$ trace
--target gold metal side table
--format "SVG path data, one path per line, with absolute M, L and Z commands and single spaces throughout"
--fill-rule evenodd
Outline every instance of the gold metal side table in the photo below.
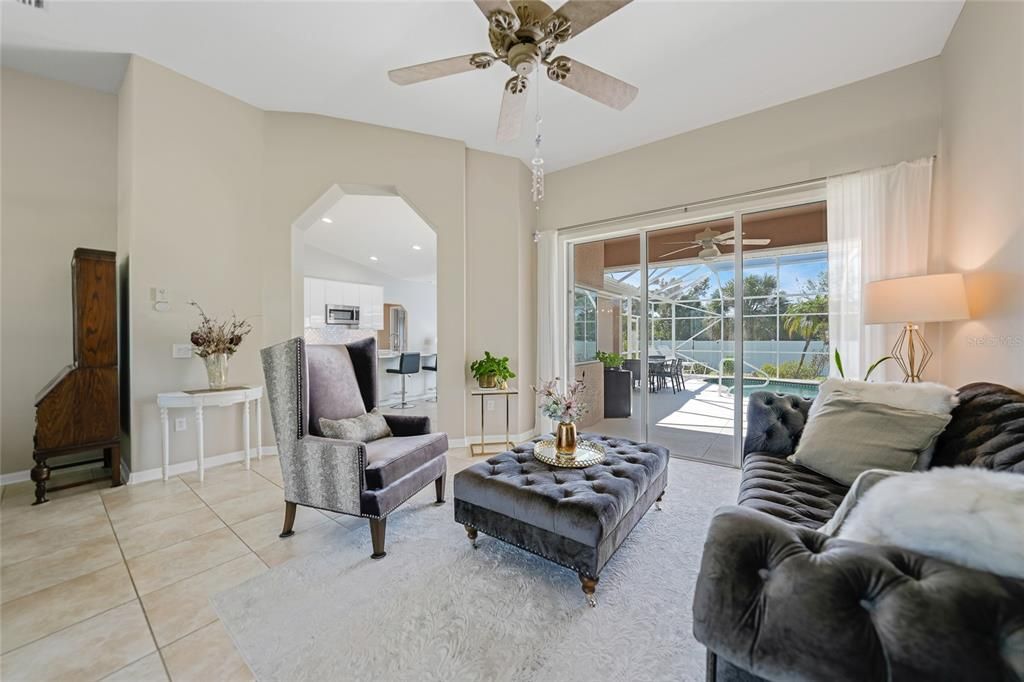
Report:
M 471 391 L 471 396 L 480 397 L 480 443 L 470 443 L 470 456 L 496 454 L 515 446 L 510 440 L 510 397 L 519 395 L 517 389 L 479 389 Z M 486 399 L 492 396 L 505 396 L 505 441 L 487 441 L 485 433 L 485 415 Z M 488 450 L 487 446 L 501 446 L 499 450 Z

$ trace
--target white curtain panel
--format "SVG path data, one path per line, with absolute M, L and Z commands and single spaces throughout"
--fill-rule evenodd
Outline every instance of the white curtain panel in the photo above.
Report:
M 827 222 L 828 236 L 830 356 L 839 350 L 847 378 L 861 378 L 872 363 L 888 354 L 899 330 L 898 325 L 864 325 L 863 288 L 868 282 L 895 277 L 927 274 L 933 159 L 928 158 L 830 178 L 827 182 Z M 887 361 L 871 376 L 875 380 L 899 380 L 903 376 L 896 364 Z M 833 363 L 832 375 L 839 375 Z
M 557 232 L 553 231 L 541 232 L 538 247 L 537 283 L 538 300 L 537 311 L 538 349 L 537 381 L 541 382 L 561 375 L 564 370 L 565 329 L 566 319 L 563 312 L 564 298 L 560 284 L 559 249 Z

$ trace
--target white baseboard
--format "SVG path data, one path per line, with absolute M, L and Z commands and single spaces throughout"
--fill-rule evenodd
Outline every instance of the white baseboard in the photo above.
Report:
M 7 485 L 30 480 L 30 470 L 23 470 L 0 475 L 0 485 Z
M 204 463 L 206 469 L 245 460 L 243 450 L 206 457 Z M 158 467 L 145 470 L 131 472 L 126 480 L 129 485 L 163 479 L 163 467 Z M 168 467 L 168 476 L 176 476 L 197 471 L 198 465 L 196 460 L 173 463 Z M 265 455 L 277 455 L 276 446 L 264 446 L 260 451 Z
M 31 480 L 31 468 L 26 470 L 0 475 L 0 485 L 7 485 Z M 95 462 L 88 464 L 83 464 L 79 467 L 74 466 L 59 470 L 60 472 L 73 471 L 80 468 L 92 468 L 96 466 Z M 122 475 L 122 480 L 128 480 L 128 471 L 126 462 L 122 461 L 121 465 Z
M 453 438 L 449 438 L 449 447 L 467 447 L 471 444 L 480 444 L 480 435 L 469 435 L 464 438 L 459 439 Z M 537 434 L 536 430 L 531 430 L 516 434 L 510 434 L 508 439 L 515 443 L 520 443 L 531 439 Z M 504 432 L 499 434 L 489 434 L 484 437 L 488 442 L 500 442 L 505 436 Z

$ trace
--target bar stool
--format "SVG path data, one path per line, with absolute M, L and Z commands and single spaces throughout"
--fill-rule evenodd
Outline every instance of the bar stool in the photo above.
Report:
M 435 373 L 435 381 L 434 392 L 431 398 L 427 398 L 427 402 L 434 402 L 436 403 L 438 399 L 437 394 L 437 379 L 436 375 L 437 371 L 437 357 L 438 356 L 434 355 L 434 365 L 423 365 L 421 370 L 433 372 Z
M 410 374 L 415 374 L 419 372 L 420 368 L 420 353 L 401 353 L 398 369 L 388 368 L 386 372 L 392 374 L 400 374 L 402 378 L 401 398 L 401 402 L 390 407 L 397 409 L 408 409 L 415 405 L 406 401 L 406 376 Z

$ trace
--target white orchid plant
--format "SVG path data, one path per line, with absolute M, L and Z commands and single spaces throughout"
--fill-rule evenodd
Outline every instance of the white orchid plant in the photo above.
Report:
M 538 387 L 533 387 L 540 400 L 540 411 L 547 417 L 562 423 L 576 423 L 587 411 L 587 407 L 582 401 L 582 396 L 585 386 L 583 381 L 578 380 L 569 385 L 568 389 L 563 393 L 559 391 L 559 380 L 557 376 L 555 379 L 545 381 Z

